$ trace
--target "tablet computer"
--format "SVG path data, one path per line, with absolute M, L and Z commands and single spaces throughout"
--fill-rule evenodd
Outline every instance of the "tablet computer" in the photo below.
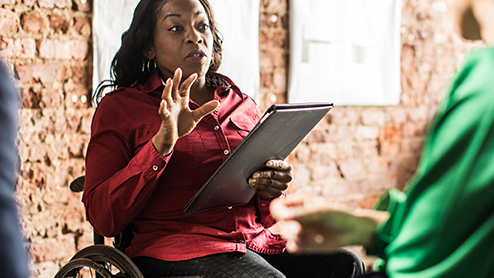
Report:
M 297 104 L 275 104 L 268 109 L 256 125 L 246 137 L 187 204 L 184 209 L 185 214 L 247 204 L 256 193 L 256 189 L 249 186 L 248 180 L 253 173 L 262 169 L 267 169 L 265 164 L 268 160 L 275 159 L 284 160 L 313 128 L 333 107 L 333 103 L 299 103 Z

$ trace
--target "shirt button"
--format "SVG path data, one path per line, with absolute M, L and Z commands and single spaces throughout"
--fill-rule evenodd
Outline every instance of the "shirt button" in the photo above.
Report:
M 262 203 L 261 206 L 265 207 L 267 205 L 264 203 Z
M 158 170 L 158 166 L 156 165 L 154 165 L 152 166 L 153 170 L 157 171 Z
M 227 209 L 231 210 L 233 207 L 232 206 L 228 206 Z
M 215 132 L 217 130 L 219 130 L 219 126 L 215 126 L 214 128 Z
M 229 151 L 228 150 L 224 150 L 224 154 L 227 155 L 229 154 Z
M 237 241 L 240 243 L 244 243 L 246 241 L 242 240 Z
M 219 108 L 217 108 L 213 111 L 218 112 L 219 110 Z

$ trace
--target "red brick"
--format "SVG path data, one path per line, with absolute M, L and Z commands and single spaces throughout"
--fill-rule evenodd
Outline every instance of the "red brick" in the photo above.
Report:
M 77 250 L 76 251 L 75 244 L 75 240 L 73 235 L 69 234 L 59 238 L 44 238 L 36 240 L 31 243 L 31 253 L 33 257 L 36 262 L 43 262 L 56 260 L 73 256 Z
M 341 126 L 332 125 L 328 126 L 328 136 L 327 141 L 330 142 L 348 142 L 349 138 L 353 138 L 355 135 L 355 127 L 353 126 Z
M 273 74 L 273 84 L 275 87 L 277 91 L 285 92 L 287 88 L 287 82 L 286 73 L 282 72 L 277 72 Z
M 289 22 L 289 18 L 288 14 L 284 14 L 286 15 L 281 16 L 281 25 L 284 30 L 288 30 L 290 21 Z
M 276 16 L 277 18 L 277 14 L 273 13 L 261 13 L 260 16 L 260 26 L 265 27 L 263 28 L 275 27 L 277 24 L 277 22 L 273 22 L 272 19 L 273 16 Z
M 65 79 L 65 75 L 66 69 L 64 65 L 58 64 L 26 64 L 28 65 L 17 66 L 16 68 L 20 78 L 21 82 L 27 84 L 32 83 L 36 83 L 40 82 L 43 84 L 50 84 L 56 82 L 61 82 Z
M 262 47 L 266 48 L 268 47 L 264 47 L 269 43 L 269 33 L 267 29 L 260 29 L 259 32 L 259 45 L 260 49 Z
M 373 125 L 381 126 L 385 125 L 386 120 L 385 113 L 382 109 L 366 109 L 362 111 L 361 118 L 363 125 L 370 126 L 375 126 Z
M 62 15 L 57 14 L 54 14 L 50 15 L 50 28 L 54 30 L 56 32 L 66 33 L 70 25 L 69 19 Z
M 89 37 L 91 33 L 91 24 L 88 18 L 86 17 L 79 16 L 75 16 L 74 19 L 74 25 L 73 27 L 76 32 L 81 35 L 87 37 Z
M 39 50 L 39 57 L 49 59 L 62 59 L 66 60 L 75 59 L 85 59 L 88 53 L 88 41 L 76 40 L 55 40 L 45 39 L 40 43 Z
M 357 126 L 355 133 L 355 138 L 358 139 L 377 139 L 379 136 L 379 127 L 375 126 Z
M 73 66 L 72 68 L 71 66 L 72 76 L 72 81 L 76 84 L 87 86 L 89 86 L 91 81 L 90 76 L 91 78 L 91 71 L 89 67 L 83 66 Z
M 337 125 L 355 125 L 359 123 L 360 121 L 360 114 L 359 110 L 353 107 L 336 107 L 330 112 L 333 118 L 333 122 Z
M 41 96 L 40 92 L 37 92 L 32 88 L 29 89 L 23 92 L 22 97 L 22 107 L 28 109 L 33 109 L 40 108 Z
M 402 127 L 403 131 L 402 130 L 403 137 L 407 137 L 422 136 L 425 134 L 425 124 L 423 123 L 406 122 Z
M 285 0 L 263 0 L 262 3 L 264 7 L 263 11 L 264 10 L 266 12 L 281 12 L 286 13 L 287 11 L 287 1 Z
M 333 178 L 341 178 L 340 173 L 337 168 L 335 163 L 333 162 L 329 162 L 329 165 L 319 164 L 314 166 L 312 170 L 311 179 L 315 181 L 324 180 L 324 179 Z
M 285 53 L 283 53 L 279 51 L 271 53 L 270 58 L 274 67 L 284 68 L 286 65 L 286 58 Z
M 288 39 L 287 34 L 283 31 L 275 31 L 277 32 L 273 32 L 271 36 L 270 43 L 271 47 L 278 48 L 286 48 L 288 43 Z
M 67 89 L 65 103 L 66 107 L 77 108 L 87 108 L 89 104 L 89 89 L 83 86 L 77 85 L 72 89 L 68 90 Z M 85 98 L 85 102 L 83 101 L 83 97 Z
M 44 17 L 41 15 L 31 12 L 29 13 L 23 13 L 21 16 L 21 24 L 24 31 L 32 33 L 42 33 L 44 26 Z
M 26 6 L 31 7 L 32 7 L 36 4 L 36 0 L 23 0 L 23 2 Z
M 54 89 L 42 89 L 41 92 L 41 96 L 40 107 L 43 108 L 53 108 L 60 107 L 62 103 L 61 96 L 60 92 L 58 90 Z
M 378 195 L 369 195 L 371 196 L 366 196 L 362 198 L 359 202 L 359 207 L 365 209 L 371 209 L 376 205 L 379 200 L 380 196 Z
M 273 84 L 273 77 L 272 73 L 268 72 L 261 72 L 260 76 L 261 86 L 266 87 L 271 87 Z
M 379 130 L 379 138 L 380 142 L 387 142 L 391 141 L 392 142 L 396 142 L 402 139 L 402 131 L 401 127 L 397 126 L 393 126 L 395 127 L 381 127 Z
M 38 3 L 41 8 L 52 8 L 50 9 L 56 8 L 60 8 L 62 9 L 67 7 L 67 1 L 69 0 L 38 0 Z
M 4 57 L 15 58 L 34 58 L 36 53 L 36 43 L 34 39 L 30 38 L 10 39 L 12 38 L 2 38 L 0 41 L 0 47 L 2 50 L 2 54 Z
M 17 24 L 16 26 L 17 15 L 16 13 L 6 9 L 0 9 L 0 30 L 9 32 L 13 32 L 17 31 Z M 0 3 L 3 4 L 10 4 L 8 3 Z M 16 0 L 11 0 L 14 1 Z
M 91 10 L 92 5 L 92 1 L 90 0 L 83 1 L 79 0 L 73 0 L 72 3 L 72 9 L 77 11 L 86 12 L 90 12 Z M 84 2 L 86 3 L 83 3 Z
M 260 61 L 260 70 L 263 71 L 268 71 L 272 69 L 273 68 L 273 64 L 269 53 L 265 51 L 260 51 L 259 57 Z
M 306 137 L 304 140 L 306 143 L 311 144 L 315 144 L 322 143 L 326 142 L 327 135 L 324 131 L 316 129 L 313 129 Z
M 390 122 L 395 125 L 399 125 L 404 123 L 407 119 L 405 110 L 402 108 L 398 108 L 396 109 L 388 110 L 386 114 L 387 114 L 390 119 L 389 123 Z

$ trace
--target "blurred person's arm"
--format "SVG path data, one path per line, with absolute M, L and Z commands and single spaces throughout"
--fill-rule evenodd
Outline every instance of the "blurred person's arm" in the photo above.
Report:
M 341 247 L 353 245 L 362 245 L 366 247 L 372 246 L 378 225 L 389 218 L 389 212 L 370 210 L 353 210 L 329 205 L 325 200 L 313 198 L 307 198 L 307 196 L 291 196 L 285 200 L 276 200 L 271 203 L 271 211 L 275 218 L 281 222 L 276 226 L 276 231 L 282 234 L 288 241 L 288 252 L 304 253 L 309 252 L 326 253 Z
M 18 96 L 10 72 L 2 61 L 0 61 L 0 276 L 14 278 L 24 278 L 29 277 L 29 273 L 27 252 L 24 242 L 19 223 L 17 207 L 13 196 L 16 180 L 16 176 L 19 159 L 15 142 L 16 138 L 17 130 Z

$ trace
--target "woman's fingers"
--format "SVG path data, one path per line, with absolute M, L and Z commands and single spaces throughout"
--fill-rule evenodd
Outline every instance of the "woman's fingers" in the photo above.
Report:
M 293 167 L 288 163 L 281 160 L 269 160 L 266 164 L 266 166 L 273 169 L 263 170 L 255 172 L 248 181 L 249 185 L 259 190 L 262 196 L 271 198 L 280 196 L 288 187 L 288 183 L 293 179 L 291 172 Z
M 168 78 L 164 84 L 165 87 L 164 87 L 161 98 L 166 101 L 169 102 L 172 100 L 171 96 L 172 86 L 173 88 L 173 83 L 172 79 Z
M 170 114 L 169 108 L 173 103 L 171 96 L 171 92 L 173 84 L 172 85 L 173 81 L 169 79 L 165 82 L 165 86 L 162 93 L 162 99 L 160 103 L 159 112 L 159 114 L 163 117 L 168 117 Z
M 269 160 L 266 164 L 266 166 L 272 168 L 283 171 L 291 171 L 292 169 L 292 168 L 291 164 L 282 160 Z
M 182 70 L 179 68 L 177 68 L 174 73 L 173 80 L 172 96 L 174 101 L 176 101 L 178 100 L 180 96 L 180 92 L 179 89 L 181 84 L 182 74 Z
M 185 98 L 186 97 L 188 101 L 188 98 L 190 94 L 190 89 L 192 85 L 196 80 L 198 75 L 196 74 L 198 73 L 195 73 L 191 75 L 185 80 L 184 80 L 180 86 L 179 91 L 179 95 L 181 98 Z
M 206 103 L 200 107 L 192 111 L 194 121 L 197 123 L 198 122 L 205 116 L 211 113 L 217 108 L 218 108 L 220 103 L 216 100 L 213 100 Z

